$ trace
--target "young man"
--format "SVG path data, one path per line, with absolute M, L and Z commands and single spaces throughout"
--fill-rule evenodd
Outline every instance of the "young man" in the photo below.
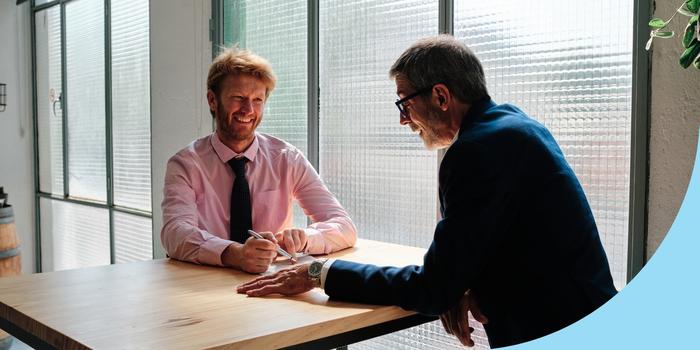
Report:
M 289 252 L 304 252 L 314 254 L 325 254 L 353 246 L 356 240 L 356 228 L 346 212 L 324 185 L 316 171 L 298 149 L 283 140 L 255 131 L 262 120 L 264 104 L 275 86 L 276 80 L 268 61 L 246 50 L 231 48 L 221 53 L 210 66 L 207 82 L 207 100 L 216 125 L 216 132 L 197 140 L 175 154 L 168 162 L 164 185 L 162 242 L 170 258 L 203 264 L 232 267 L 253 273 L 264 272 L 277 255 L 276 243 Z M 292 228 L 292 199 L 297 201 L 314 223 L 304 228 Z M 261 233 L 268 240 L 258 240 L 248 235 L 250 229 Z

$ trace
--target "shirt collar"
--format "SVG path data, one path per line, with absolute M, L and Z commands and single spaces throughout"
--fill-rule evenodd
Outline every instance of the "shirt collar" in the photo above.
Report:
M 210 137 L 211 144 L 215 151 L 217 155 L 223 163 L 226 163 L 233 158 L 244 157 L 248 159 L 248 161 L 253 162 L 258 151 L 259 147 L 259 139 L 258 134 L 256 131 L 254 139 L 252 143 L 245 151 L 241 153 L 237 153 L 232 150 L 221 141 L 215 131 Z

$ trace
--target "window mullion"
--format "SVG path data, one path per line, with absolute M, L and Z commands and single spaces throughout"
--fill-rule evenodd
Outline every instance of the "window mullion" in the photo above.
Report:
M 34 161 L 33 165 L 35 190 L 34 203 L 35 238 L 34 242 L 35 250 L 35 273 L 42 273 L 41 231 L 40 200 L 39 195 L 40 189 L 39 166 L 39 153 L 38 110 L 37 85 L 36 32 L 36 12 L 30 10 L 31 42 L 31 63 L 32 67 L 31 71 L 32 87 L 32 101 L 33 133 Z M 31 0 L 30 7 L 34 9 L 35 0 Z
M 648 153 L 649 85 L 649 54 L 643 49 L 648 38 L 648 28 L 646 20 L 651 17 L 651 6 L 650 1 L 635 1 L 634 8 L 633 51 L 631 120 L 629 206 L 627 268 L 627 278 L 628 282 L 640 271 L 646 261 L 647 215 L 648 165 Z
M 61 2 L 60 7 L 61 39 L 61 93 L 59 96 L 62 120 L 63 162 L 63 195 L 66 199 L 70 196 L 69 185 L 69 167 L 68 132 L 69 134 L 68 126 L 67 81 L 67 67 L 66 32 L 66 4 Z
M 320 105 L 319 96 L 319 0 L 309 0 L 307 5 L 308 15 L 308 38 L 307 52 L 308 60 L 308 80 L 307 103 L 308 109 L 307 126 L 307 135 L 308 159 L 313 166 L 320 172 L 319 161 L 319 128 L 320 122 L 319 109 Z
M 105 0 L 104 5 L 104 37 L 105 53 L 104 57 L 105 63 L 105 123 L 106 161 L 106 185 L 107 205 L 109 213 L 109 231 L 110 253 L 110 263 L 115 264 L 114 212 L 113 214 L 114 198 L 113 173 L 113 146 L 112 113 L 112 96 L 111 89 L 112 83 L 111 78 L 111 5 L 110 0 Z

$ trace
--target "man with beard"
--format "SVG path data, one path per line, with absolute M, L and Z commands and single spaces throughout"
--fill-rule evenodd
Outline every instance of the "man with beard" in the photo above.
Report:
M 319 260 L 255 279 L 238 287 L 237 291 L 254 297 L 275 293 L 293 295 L 321 286 L 331 298 L 365 303 L 391 304 L 429 315 L 440 315 L 446 330 L 467 345 L 473 345 L 466 313 L 471 310 L 477 320 L 483 322 L 491 347 L 501 347 L 528 341 L 559 330 L 589 314 L 616 294 L 609 267 L 589 204 L 577 179 L 551 134 L 541 125 L 515 106 L 493 102 L 487 93 L 483 68 L 474 54 L 464 45 L 448 35 L 421 40 L 403 53 L 389 70 L 397 88 L 400 122 L 419 134 L 428 149 L 446 149 L 439 173 L 439 195 L 442 217 L 438 223 L 422 266 L 381 267 L 338 260 Z
M 347 213 L 323 183 L 318 174 L 299 149 L 278 138 L 255 131 L 262 120 L 264 106 L 276 83 L 276 79 L 267 60 L 249 51 L 231 47 L 221 53 L 210 66 L 207 82 L 207 100 L 216 125 L 216 131 L 193 142 L 169 159 L 165 177 L 161 239 L 170 258 L 202 264 L 231 267 L 253 273 L 265 272 L 277 254 L 277 244 L 290 253 L 325 254 L 353 246 L 356 240 L 356 228 Z M 313 223 L 305 228 L 292 228 L 292 202 L 295 198 Z M 268 239 L 256 239 L 247 233 L 252 229 Z

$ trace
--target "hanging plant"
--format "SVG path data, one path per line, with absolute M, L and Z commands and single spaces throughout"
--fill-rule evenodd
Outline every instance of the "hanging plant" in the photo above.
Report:
M 679 59 L 679 63 L 683 68 L 687 68 L 692 64 L 695 68 L 700 69 L 700 24 L 698 24 L 698 19 L 700 15 L 700 0 L 685 0 L 684 2 L 669 19 L 665 21 L 659 18 L 654 18 L 650 20 L 649 25 L 651 29 L 650 37 L 646 45 L 646 50 L 650 49 L 652 42 L 654 38 L 671 38 L 675 35 L 674 31 L 670 31 L 664 30 L 677 14 L 681 14 L 690 18 L 683 35 L 682 42 L 684 50 Z

